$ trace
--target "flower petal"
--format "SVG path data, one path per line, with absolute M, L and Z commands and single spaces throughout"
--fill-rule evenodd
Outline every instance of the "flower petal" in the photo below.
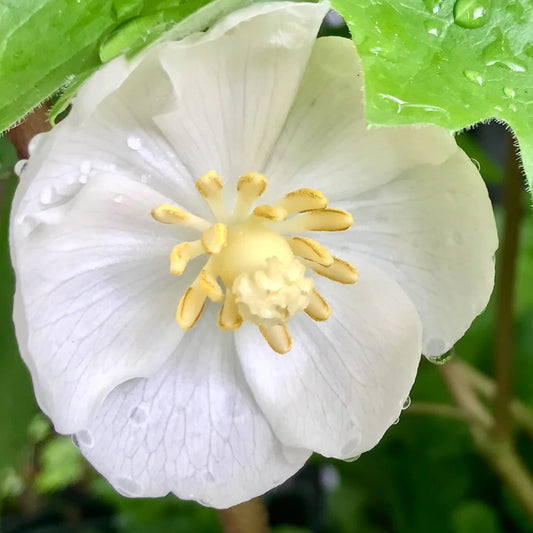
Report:
M 195 273 L 185 273 L 182 279 L 169 275 L 169 255 L 176 238 L 175 230 L 151 220 L 150 208 L 168 200 L 145 186 L 127 179 L 107 179 L 103 176 L 89 182 L 73 200 L 34 217 L 26 213 L 14 215 L 11 226 L 12 257 L 17 274 L 16 308 L 14 317 L 21 353 L 30 368 L 42 408 L 52 418 L 58 432 L 71 432 L 83 426 L 92 410 L 112 388 L 128 379 L 151 374 L 171 355 L 183 335 L 174 318 L 177 302 Z
M 246 378 L 258 403 L 281 441 L 287 445 L 308 447 L 326 456 L 345 458 L 353 457 L 373 447 L 399 415 L 414 380 L 420 357 L 421 325 L 418 315 L 412 303 L 395 281 L 371 266 L 360 265 L 360 279 L 354 286 L 344 286 L 325 280 L 317 280 L 317 288 L 332 308 L 332 316 L 324 322 L 316 323 L 302 313 L 292 317 L 288 324 L 294 342 L 291 350 L 284 357 L 274 353 L 267 345 L 256 327 L 245 323 L 236 334 L 236 345 Z
M 463 334 L 477 315 L 486 307 L 494 282 L 494 256 L 497 246 L 496 228 L 490 201 L 484 184 L 475 166 L 460 149 L 456 148 L 455 153 L 440 165 L 425 165 L 400 174 L 392 182 L 335 205 L 351 212 L 356 222 L 346 235 L 324 235 L 322 242 L 332 253 L 340 255 L 357 266 L 359 261 L 370 262 L 396 279 L 416 305 L 423 324 L 423 353 L 431 359 L 450 349 Z M 388 145 L 396 143 L 397 132 L 391 130 Z
M 161 53 L 162 63 L 173 83 L 178 100 L 176 109 L 154 118 L 192 174 L 198 176 L 214 168 L 232 190 L 239 176 L 250 171 L 260 171 L 283 125 L 297 90 L 320 24 L 328 9 L 328 4 L 273 2 L 250 6 L 232 14 L 203 36 L 194 36 L 177 43 L 165 43 Z
M 332 202 L 351 196 L 394 179 L 398 174 L 421 164 L 443 162 L 455 149 L 455 144 L 451 136 L 444 129 L 431 126 L 409 126 L 368 129 L 364 116 L 363 101 L 363 77 L 361 63 L 351 40 L 335 37 L 326 37 L 317 40 L 296 98 L 282 133 L 278 139 L 264 171 L 269 180 L 269 188 L 261 201 L 268 203 L 276 201 L 288 191 L 306 187 L 322 190 Z M 394 134 L 394 144 L 388 141 Z
M 194 499 L 205 505 L 221 508 L 234 505 L 258 495 L 281 483 L 301 467 L 311 453 L 307 450 L 284 447 L 276 438 L 253 398 L 243 376 L 235 352 L 232 334 L 215 328 L 216 312 L 210 307 L 192 332 L 188 333 L 167 363 L 148 379 L 135 380 L 117 387 L 107 398 L 86 429 L 76 435 L 83 453 L 102 474 L 121 492 L 129 496 L 161 496 L 172 490 L 181 499 Z

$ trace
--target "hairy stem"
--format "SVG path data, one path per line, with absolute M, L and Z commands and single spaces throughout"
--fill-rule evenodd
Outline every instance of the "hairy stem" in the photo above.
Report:
M 260 498 L 253 498 L 253 499 L 227 509 L 219 510 L 219 514 L 225 533 L 268 533 L 269 529 L 268 524 L 268 517 L 267 512 Z
M 495 417 L 493 432 L 495 439 L 502 441 L 510 438 L 512 426 L 511 411 L 512 391 L 514 294 L 517 257 L 518 253 L 521 207 L 521 189 L 523 180 L 511 134 L 509 134 L 509 144 L 508 163 L 505 178 L 505 195 L 504 204 L 505 218 L 501 260 L 498 284 L 498 296 L 496 330 L 494 372 L 497 385 L 497 390 L 494 407 Z

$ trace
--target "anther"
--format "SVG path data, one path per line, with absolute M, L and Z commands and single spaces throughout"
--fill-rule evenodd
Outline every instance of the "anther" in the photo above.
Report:
M 281 234 L 305 232 L 310 231 L 344 231 L 353 225 L 353 217 L 347 212 L 343 210 L 331 209 L 319 209 L 310 211 L 281 222 L 276 225 L 273 229 Z
M 318 274 L 331 280 L 344 284 L 352 284 L 357 282 L 359 275 L 357 269 L 349 263 L 334 256 L 333 264 L 327 267 L 316 264 L 311 264 L 309 265 L 312 270 Z
M 174 246 L 170 255 L 170 272 L 175 275 L 181 275 L 185 269 L 189 261 L 194 258 L 205 253 L 205 251 L 200 241 L 183 242 Z
M 323 266 L 330 266 L 333 262 L 333 258 L 329 252 L 319 243 L 309 238 L 301 237 L 292 237 L 287 240 L 294 254 L 299 257 L 315 262 Z
M 271 348 L 279 354 L 284 354 L 290 351 L 292 344 L 292 339 L 287 327 L 284 323 L 283 325 L 264 326 L 260 326 L 259 330 Z
M 279 201 L 276 205 L 285 209 L 289 215 L 313 210 L 326 208 L 328 204 L 328 200 L 322 192 L 311 188 L 303 188 L 288 193 L 283 199 Z
M 158 222 L 166 224 L 180 224 L 203 231 L 210 225 L 206 220 L 191 214 L 177 207 L 166 204 L 162 204 L 151 210 L 151 216 Z
M 204 268 L 201 271 L 198 277 L 198 281 L 200 286 L 205 292 L 207 296 L 211 301 L 216 302 L 221 302 L 224 298 L 224 294 L 214 275 Z
M 206 253 L 213 254 L 217 254 L 227 245 L 227 226 L 222 223 L 217 223 L 210 227 L 202 234 L 201 243 Z
M 327 303 L 319 293 L 315 289 L 310 297 L 310 301 L 308 306 L 305 311 L 313 320 L 318 321 L 325 321 L 330 317 L 331 313 L 331 309 Z
M 254 216 L 276 222 L 283 221 L 287 218 L 288 214 L 286 210 L 282 208 L 274 206 L 264 205 L 260 205 L 255 208 L 253 212 Z
M 218 320 L 218 326 L 224 331 L 230 331 L 238 329 L 241 325 L 243 320 L 239 313 L 233 292 L 228 289 L 225 298 L 224 303 L 219 313 Z
M 204 307 L 207 294 L 200 286 L 200 284 L 195 282 L 191 287 L 189 287 L 179 302 L 176 313 L 176 322 L 185 330 L 189 330 L 193 328 L 200 317 Z
M 237 197 L 234 212 L 234 216 L 243 217 L 249 213 L 252 205 L 257 198 L 263 194 L 267 186 L 267 180 L 265 176 L 258 173 L 252 172 L 242 175 L 240 178 L 237 185 Z
M 196 187 L 201 196 L 205 199 L 214 215 L 218 219 L 223 218 L 226 214 L 222 193 L 223 184 L 221 179 L 213 169 L 196 180 Z

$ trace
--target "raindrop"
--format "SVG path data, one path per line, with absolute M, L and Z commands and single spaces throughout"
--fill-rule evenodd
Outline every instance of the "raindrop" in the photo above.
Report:
M 139 424 L 143 424 L 147 419 L 147 414 L 144 408 L 140 407 L 136 407 L 131 410 L 131 411 L 129 415 L 130 418 L 134 423 Z
M 20 177 L 25 168 L 27 163 L 27 159 L 22 159 L 18 161 L 17 162 L 14 167 L 14 172 L 16 175 L 16 176 Z
M 525 72 L 527 68 L 526 64 L 521 60 L 515 56 L 508 41 L 503 36 L 500 29 L 496 29 L 494 33 L 493 32 L 494 38 L 490 44 L 486 46 L 482 53 L 482 58 L 487 66 L 492 66 L 494 65 L 504 67 L 515 72 Z
M 359 454 L 353 457 L 342 460 L 345 462 L 351 463 L 357 461 L 361 456 L 361 454 Z
M 137 151 L 141 149 L 142 148 L 142 144 L 141 140 L 138 136 L 134 136 L 132 135 L 127 138 L 127 144 L 130 149 Z
M 436 23 L 437 21 L 433 19 L 431 19 L 424 22 L 424 26 L 428 34 L 438 37 L 440 33 L 440 29 L 438 28 Z
M 410 407 L 411 403 L 411 398 L 408 396 L 404 402 L 402 406 L 402 410 L 408 409 Z
M 79 448 L 79 443 L 77 438 L 75 434 L 71 435 L 71 440 L 75 447 Z
M 437 14 L 440 10 L 443 0 L 424 0 L 424 3 L 426 10 L 430 12 L 430 13 Z
M 395 419 L 392 423 L 392 425 L 397 425 L 399 422 L 400 418 L 399 417 Z
M 430 358 L 429 359 L 430 362 L 436 365 L 443 365 L 453 357 L 453 349 L 452 349 L 439 356 Z
M 80 170 L 82 174 L 88 174 L 91 170 L 91 163 L 88 161 L 83 161 L 80 165 Z
M 488 21 L 489 15 L 489 0 L 456 0 L 453 11 L 454 21 L 457 25 L 467 29 L 474 29 L 482 27 Z
M 131 497 L 139 496 L 142 491 L 142 487 L 136 482 L 132 479 L 128 478 L 119 478 L 116 483 L 116 487 L 119 492 L 126 496 Z
M 42 204 L 49 205 L 54 203 L 57 199 L 57 195 L 55 190 L 51 187 L 45 187 L 42 191 L 40 195 L 40 201 Z
M 516 113 L 517 109 L 516 105 L 512 104 L 509 104 L 508 107 L 509 110 Z
M 463 73 L 464 75 L 468 80 L 481 86 L 484 82 L 483 78 L 480 74 L 479 72 L 471 70 L 465 70 Z
M 89 448 L 93 446 L 94 446 L 94 440 L 92 435 L 90 431 L 86 430 L 80 430 L 76 435 L 78 443 L 84 446 Z
M 472 163 L 476 166 L 477 170 L 480 171 L 481 169 L 481 165 L 477 159 L 473 158 L 471 158 Z
M 515 90 L 509 87 L 504 87 L 503 91 L 504 95 L 510 98 L 515 98 L 516 95 Z

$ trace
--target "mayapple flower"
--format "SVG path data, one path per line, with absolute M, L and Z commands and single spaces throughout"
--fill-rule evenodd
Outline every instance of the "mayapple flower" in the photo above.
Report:
M 11 223 L 11 251 L 17 278 L 14 318 L 21 354 L 30 370 L 39 404 L 61 434 L 74 434 L 82 453 L 121 493 L 131 496 L 160 496 L 169 492 L 215 507 L 228 507 L 267 491 L 295 473 L 313 452 L 346 460 L 372 448 L 399 415 L 413 383 L 421 353 L 432 359 L 447 351 L 486 306 L 493 284 L 496 232 L 490 203 L 479 172 L 446 131 L 432 126 L 367 129 L 363 112 L 361 64 L 351 41 L 334 37 L 315 39 L 328 4 L 276 2 L 252 5 L 229 15 L 206 32 L 154 46 L 133 60 L 116 59 L 90 78 L 80 90 L 65 121 L 35 139 L 14 200 Z

